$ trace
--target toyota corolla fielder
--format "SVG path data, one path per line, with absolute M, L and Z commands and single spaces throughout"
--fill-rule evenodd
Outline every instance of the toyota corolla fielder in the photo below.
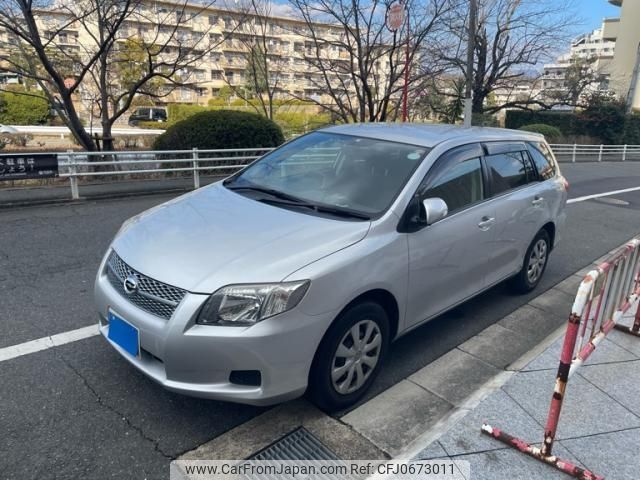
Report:
M 128 220 L 116 236 L 98 271 L 95 292 L 102 334 L 124 358 L 167 389 L 186 394 L 253 404 L 271 404 L 301 395 L 306 389 L 321 407 L 332 410 L 352 404 L 366 391 L 379 371 L 392 340 L 507 278 L 519 291 L 531 291 L 539 282 L 564 223 L 567 185 L 543 137 L 525 132 L 444 126 L 366 124 L 333 127 L 308 134 L 278 148 L 226 180 L 185 195 Z

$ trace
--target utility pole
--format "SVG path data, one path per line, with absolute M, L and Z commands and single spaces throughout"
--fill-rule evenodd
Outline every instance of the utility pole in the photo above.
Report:
M 627 97 L 626 108 L 627 113 L 631 114 L 633 110 L 633 105 L 634 99 L 636 95 L 637 90 L 637 86 L 640 74 L 640 43 L 638 46 L 636 60 L 635 65 L 631 79 L 631 83 Z
M 464 127 L 472 127 L 472 102 L 473 80 L 474 57 L 477 15 L 477 0 L 470 0 L 470 6 L 468 28 L 468 40 L 467 55 L 466 78 L 465 97 L 464 110 Z
M 402 122 L 408 122 L 408 95 L 410 67 L 410 43 L 411 39 L 409 11 L 409 2 L 407 0 L 404 4 L 406 19 L 406 39 L 405 62 L 404 82 L 403 89 L 402 116 Z

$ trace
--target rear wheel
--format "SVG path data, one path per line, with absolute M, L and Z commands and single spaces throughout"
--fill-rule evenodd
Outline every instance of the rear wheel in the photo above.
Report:
M 355 305 L 343 312 L 326 333 L 315 356 L 309 380 L 309 391 L 312 399 L 320 408 L 329 411 L 345 408 L 354 403 L 367 391 L 379 371 L 388 350 L 389 336 L 389 321 L 385 310 L 376 303 L 367 301 Z
M 547 266 L 549 252 L 551 247 L 549 233 L 543 229 L 535 237 L 528 248 L 525 256 L 522 269 L 511 281 L 513 288 L 520 293 L 527 293 L 531 291 L 538 285 Z

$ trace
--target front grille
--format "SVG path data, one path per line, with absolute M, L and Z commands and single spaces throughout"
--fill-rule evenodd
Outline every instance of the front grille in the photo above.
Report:
M 107 276 L 112 286 L 124 297 L 140 308 L 152 314 L 165 319 L 169 319 L 185 295 L 186 291 L 176 287 L 157 281 L 138 272 L 125 263 L 113 250 L 107 261 Z M 126 292 L 124 288 L 124 280 L 133 274 L 138 280 L 138 287 L 136 291 L 132 293 Z

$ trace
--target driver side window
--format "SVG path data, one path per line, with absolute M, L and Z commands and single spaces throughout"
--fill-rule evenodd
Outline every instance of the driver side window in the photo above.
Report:
M 440 197 L 447 205 L 450 213 L 454 213 L 483 200 L 484 192 L 481 158 L 477 157 L 456 162 L 448 166 L 429 180 L 421 194 L 421 199 Z

